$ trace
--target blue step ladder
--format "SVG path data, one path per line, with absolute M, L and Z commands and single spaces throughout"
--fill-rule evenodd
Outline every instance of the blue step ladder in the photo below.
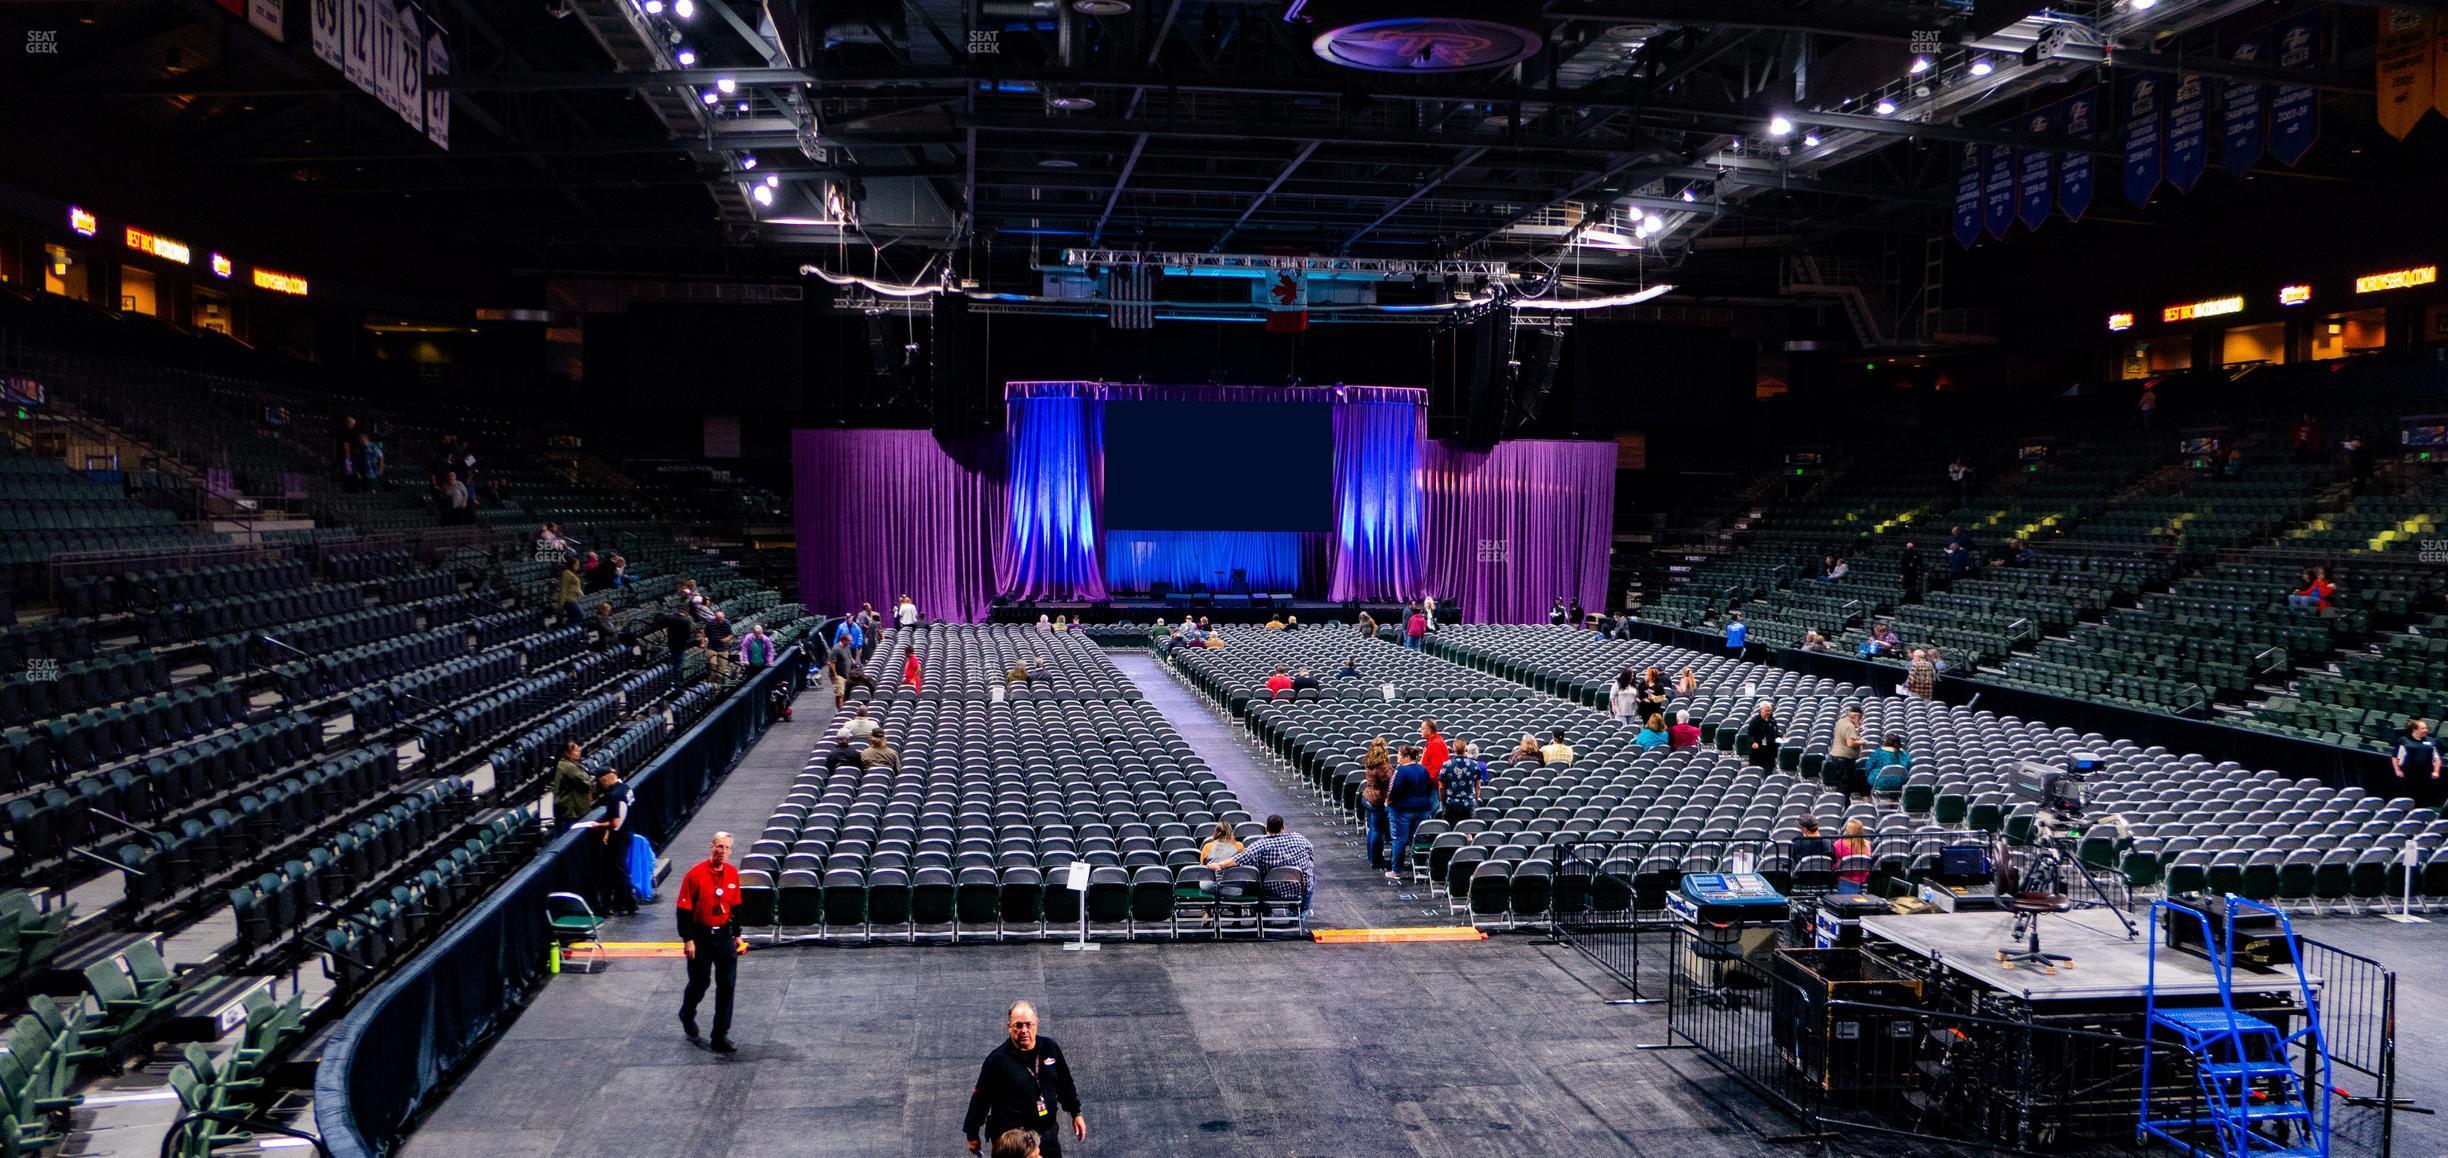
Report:
M 2290 961 L 2299 961 L 2299 945 L 2286 914 L 2259 903 L 2229 894 L 2225 899 L 2229 918 L 2223 939 L 2213 938 L 2206 913 L 2162 900 L 2152 903 L 2139 1138 L 2155 1137 L 2196 1158 L 2330 1158 L 2332 1063 L 2322 1033 L 2318 991 L 2296 970 L 2304 1027 L 2288 1034 L 2268 1019 L 2235 1009 L 2233 983 L 2235 917 L 2253 911 L 2276 917 Z M 2218 1006 L 2161 1008 L 2156 997 L 2156 959 L 2163 913 L 2170 919 L 2197 922 L 2218 985 Z M 2156 1099 L 2155 1070 L 2181 1069 L 2157 1055 L 2180 1048 L 2192 1060 L 2196 1087 L 2190 1099 L 2174 1091 Z M 2166 1115 L 2171 1105 L 2190 1111 Z

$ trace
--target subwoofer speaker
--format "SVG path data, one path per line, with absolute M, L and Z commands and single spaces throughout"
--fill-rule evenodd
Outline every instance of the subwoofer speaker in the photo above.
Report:
M 982 346 L 981 320 L 970 312 L 965 297 L 939 294 L 932 306 L 928 371 L 932 429 L 940 436 L 953 436 L 1000 429 L 1005 409 L 988 380 Z

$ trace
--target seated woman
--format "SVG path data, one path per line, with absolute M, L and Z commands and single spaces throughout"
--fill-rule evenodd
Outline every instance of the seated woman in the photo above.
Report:
M 1650 715 L 1645 724 L 1635 737 L 1635 742 L 1641 749 L 1651 749 L 1669 746 L 1670 739 L 1662 715 Z
M 1540 744 L 1535 735 L 1525 732 L 1516 747 L 1507 755 L 1508 762 L 1514 764 L 1541 765 L 1545 760 Z
M 1244 846 L 1235 836 L 1230 822 L 1218 821 L 1209 839 L 1199 848 L 1199 863 L 1211 867 L 1221 861 L 1230 859 L 1242 852 Z
M 1862 763 L 1862 773 L 1867 779 L 1873 795 L 1895 795 L 1901 792 L 1912 764 L 1911 754 L 1904 749 L 1904 737 L 1899 733 L 1890 732 L 1886 736 L 1882 747 L 1866 756 Z
M 1872 866 L 1872 847 L 1864 822 L 1858 817 L 1846 821 L 1842 834 L 1834 844 L 1839 893 L 1861 894 L 1867 892 Z

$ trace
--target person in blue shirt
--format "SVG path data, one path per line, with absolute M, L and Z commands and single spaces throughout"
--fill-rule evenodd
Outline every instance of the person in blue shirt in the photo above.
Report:
M 1478 793 L 1488 777 L 1487 768 L 1475 744 L 1456 736 L 1454 743 L 1454 755 L 1448 759 L 1439 778 L 1439 793 L 1443 807 L 1441 816 L 1450 824 L 1470 819 L 1474 812 Z
M 836 630 L 833 642 L 846 644 L 854 654 L 861 652 L 865 642 L 865 634 L 858 623 L 856 614 L 846 616 Z
M 1729 653 L 1739 658 L 1743 651 L 1747 640 L 1747 625 L 1743 622 L 1741 612 L 1731 612 L 1724 631 L 1725 647 Z
M 1861 767 L 1873 793 L 1879 795 L 1892 795 L 1900 793 L 1912 764 L 1912 757 L 1904 748 L 1904 738 L 1901 733 L 1889 732 L 1885 738 L 1882 748 L 1872 753 L 1863 760 Z
M 1405 745 L 1399 751 L 1398 762 L 1386 794 L 1386 804 L 1392 820 L 1389 853 L 1394 867 L 1385 873 L 1387 880 L 1404 879 L 1412 835 L 1433 809 L 1436 801 L 1436 785 L 1422 761 L 1422 749 L 1416 745 Z
M 1635 738 L 1635 742 L 1641 749 L 1648 749 L 1666 747 L 1670 739 L 1661 715 L 1651 715 Z

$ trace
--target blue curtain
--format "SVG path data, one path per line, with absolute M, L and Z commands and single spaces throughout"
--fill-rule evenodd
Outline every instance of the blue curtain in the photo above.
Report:
M 1423 511 L 1421 473 L 1425 431 L 1425 409 L 1415 397 L 1399 401 L 1339 401 L 1333 408 L 1335 490 L 1337 526 L 1332 580 L 1328 597 L 1335 601 L 1416 599 L 1424 569 Z
M 1184 591 L 1197 587 L 1228 587 L 1234 569 L 1246 569 L 1249 591 L 1313 596 L 1331 548 L 1331 536 L 1312 532 L 1163 531 L 1117 530 L 1105 533 L 1105 577 L 1110 591 L 1146 592 L 1158 581 Z
M 1103 468 L 1102 407 L 1095 383 L 1039 384 L 1026 393 L 1007 393 L 1009 477 L 1008 529 L 996 553 L 996 589 L 1005 596 L 1020 599 L 1103 600 L 1107 593 L 1099 558 Z

